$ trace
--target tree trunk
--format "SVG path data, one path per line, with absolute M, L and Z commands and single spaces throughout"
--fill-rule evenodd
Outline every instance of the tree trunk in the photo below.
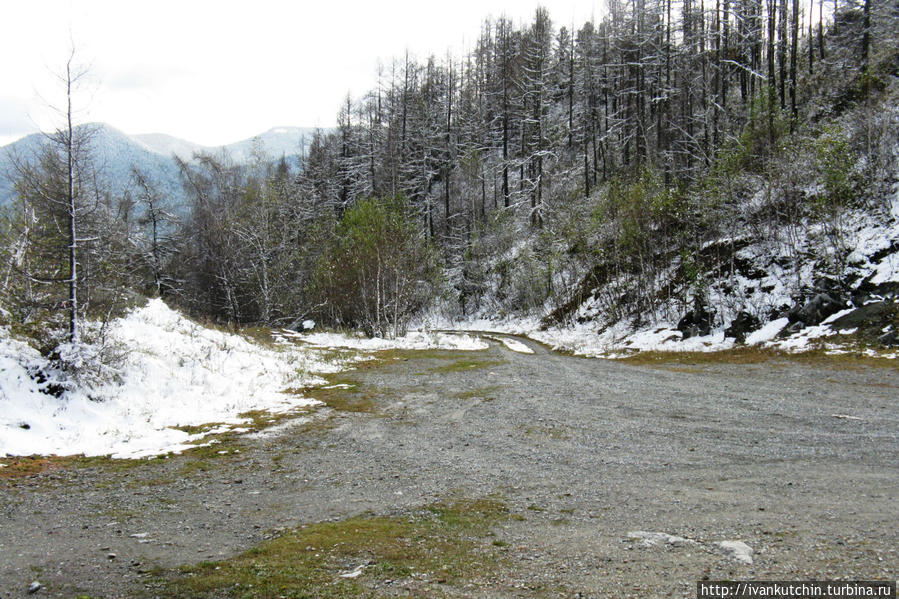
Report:
M 78 308 L 78 292 L 77 250 L 78 248 L 75 177 L 74 166 L 74 136 L 72 98 L 72 87 L 73 79 L 72 70 L 73 52 L 66 65 L 66 90 L 67 112 L 66 148 L 67 172 L 67 208 L 69 253 L 68 251 L 69 273 L 68 285 L 69 289 L 69 327 L 68 340 L 73 343 L 78 341 L 79 335 Z

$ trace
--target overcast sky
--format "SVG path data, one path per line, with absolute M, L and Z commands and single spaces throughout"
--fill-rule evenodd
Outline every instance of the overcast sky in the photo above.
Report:
M 579 26 L 602 9 L 600 0 L 449 0 L 292 1 L 259 0 L 231 1 L 167 0 L 0 0 L 0 146 L 41 128 L 51 129 L 59 124 L 47 105 L 62 105 L 64 92 L 54 76 L 63 66 L 73 39 L 80 62 L 90 66 L 90 77 L 76 101 L 84 110 L 78 115 L 79 122 L 104 121 L 128 133 L 165 133 L 206 145 L 218 145 L 247 138 L 276 126 L 331 127 L 345 94 L 360 95 L 374 86 L 379 59 L 385 65 L 408 50 L 415 56 L 462 54 L 474 45 L 484 18 L 505 15 L 516 23 L 529 22 L 538 4 L 547 7 L 555 25 Z

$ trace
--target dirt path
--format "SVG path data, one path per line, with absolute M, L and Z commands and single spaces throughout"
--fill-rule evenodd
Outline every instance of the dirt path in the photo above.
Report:
M 496 342 L 486 352 L 413 352 L 339 378 L 351 388 L 321 392 L 337 410 L 321 410 L 309 424 L 285 422 L 264 435 L 227 438 L 211 449 L 140 463 L 98 463 L 0 483 L 0 598 L 24 596 L 33 579 L 42 582 L 41 595 L 126 597 L 143 588 L 152 570 L 222 558 L 251 547 L 280 528 L 371 512 L 388 515 L 451 496 L 499 497 L 524 518 L 503 523 L 496 532 L 508 560 L 504 576 L 475 587 L 452 590 L 454 596 L 692 597 L 697 579 L 895 579 L 899 570 L 899 498 L 899 371 L 879 368 L 823 370 L 791 363 L 650 368 L 558 355 L 530 342 L 534 354 L 518 353 Z M 742 541 L 753 549 L 751 565 L 726 554 L 715 543 L 727 540 Z M 688 540 L 651 545 L 628 537 L 634 531 L 665 532 Z

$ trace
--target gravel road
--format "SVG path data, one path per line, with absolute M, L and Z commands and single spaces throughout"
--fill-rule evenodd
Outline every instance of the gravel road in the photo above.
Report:
M 142 589 L 148 570 L 225 557 L 248 548 L 280 528 L 364 513 L 393 514 L 451 496 L 499 496 L 524 519 L 501 523 L 495 531 L 509 559 L 502 578 L 452 592 L 466 597 L 693 597 L 698 579 L 895 579 L 899 573 L 899 369 L 820 369 L 791 362 L 733 365 L 647 367 L 560 355 L 528 341 L 535 354 L 514 353 L 498 342 L 481 352 L 430 352 L 411 354 L 348 374 L 359 386 L 347 391 L 372 400 L 372 412 L 318 410 L 311 424 L 284 423 L 264 435 L 248 436 L 224 444 L 223 454 L 173 456 L 126 468 L 101 465 L 62 469 L 0 483 L 0 598 L 25 596 L 32 580 L 44 585 L 37 596 L 130 597 Z M 751 564 L 717 546 L 720 541 L 741 541 L 751 548 Z M 630 534 L 638 531 L 667 533 L 673 537 Z

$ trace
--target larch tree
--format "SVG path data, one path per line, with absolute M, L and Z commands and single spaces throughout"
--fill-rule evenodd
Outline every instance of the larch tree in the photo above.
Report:
M 84 82 L 89 72 L 76 63 L 76 53 L 73 47 L 62 70 L 57 76 L 64 93 L 64 106 L 55 109 L 63 121 L 54 132 L 45 135 L 44 142 L 35 156 L 15 156 L 12 161 L 25 241 L 21 274 L 37 287 L 56 289 L 65 293 L 38 294 L 32 298 L 42 309 L 52 312 L 63 311 L 66 315 L 66 341 L 78 342 L 83 309 L 78 292 L 83 285 L 79 270 L 82 244 L 90 240 L 81 237 L 82 220 L 95 210 L 99 194 L 96 187 L 97 180 L 91 164 L 90 148 L 92 131 L 84 126 L 76 126 L 74 99 L 78 86 Z M 56 299 L 56 295 L 64 295 L 65 299 Z

